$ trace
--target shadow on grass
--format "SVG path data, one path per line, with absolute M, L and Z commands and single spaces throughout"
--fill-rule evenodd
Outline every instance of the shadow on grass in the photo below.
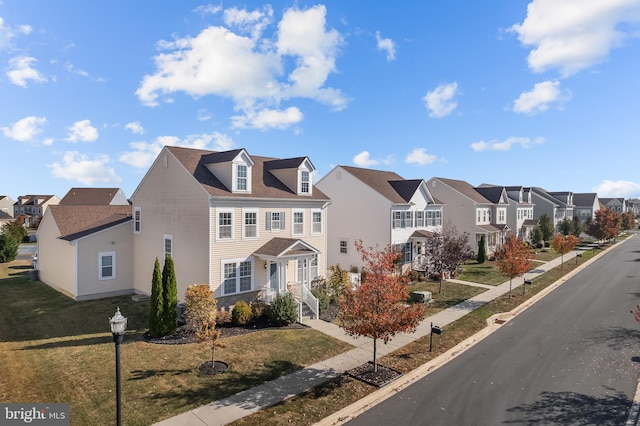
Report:
M 99 336 L 76 339 L 62 340 L 34 345 L 25 346 L 20 350 L 29 350 L 46 349 L 70 347 L 95 345 L 99 345 L 107 343 L 113 343 L 113 337 L 110 333 L 108 336 Z M 143 339 L 144 333 L 143 331 L 136 331 L 132 332 L 127 332 L 124 339 L 123 345 L 125 345 L 129 342 L 135 342 Z
M 507 412 L 519 414 L 520 419 L 505 421 L 506 424 L 542 425 L 598 425 L 602 426 L 625 425 L 632 402 L 624 393 L 607 387 L 610 394 L 605 394 L 599 397 L 572 392 L 541 392 L 539 401 L 529 404 L 525 404 L 508 409 Z
M 240 373 L 233 370 L 233 364 L 230 364 L 227 372 L 215 375 L 201 375 L 201 382 L 187 389 L 183 388 L 175 389 L 165 392 L 157 392 L 147 397 L 149 401 L 155 404 L 170 404 L 175 407 L 196 406 L 207 404 L 214 409 L 221 408 L 232 405 L 247 410 L 252 410 L 274 405 L 283 399 L 283 395 L 290 396 L 332 379 L 337 375 L 325 370 L 305 369 L 301 366 L 287 361 L 275 360 L 265 364 L 261 371 L 252 373 Z M 136 376 L 130 380 L 141 380 L 159 374 L 169 374 L 173 375 L 190 374 L 193 370 L 144 370 L 136 372 Z M 298 376 L 294 381 L 290 381 L 284 376 L 297 371 Z M 292 389 L 292 383 L 302 383 L 305 389 Z M 239 394 L 231 400 L 226 399 L 235 394 Z
M 152 369 L 146 370 L 135 370 L 131 371 L 132 377 L 127 380 L 144 380 L 152 377 L 163 376 L 177 376 L 190 373 L 194 370 L 192 369 L 173 370 L 167 369 L 162 370 Z

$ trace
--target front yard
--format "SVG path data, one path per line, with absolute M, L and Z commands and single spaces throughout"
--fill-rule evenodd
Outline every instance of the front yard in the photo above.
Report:
M 207 344 L 163 345 L 147 343 L 142 338 L 147 326 L 149 302 L 133 302 L 129 296 L 81 302 L 75 302 L 38 281 L 30 282 L 27 275 L 28 261 L 17 261 L 0 266 L 0 300 L 4 301 L 0 314 L 0 363 L 4 372 L 0 377 L 0 402 L 65 402 L 71 404 L 71 425 L 112 424 L 115 417 L 115 352 L 108 322 L 118 306 L 128 320 L 127 332 L 121 348 L 122 380 L 122 417 L 125 425 L 147 425 L 247 389 L 348 350 L 351 346 L 311 329 L 267 329 L 224 339 L 229 347 L 216 350 L 216 359 L 230 364 L 227 372 L 213 376 L 199 375 L 195 368 L 199 363 L 210 359 L 211 352 Z

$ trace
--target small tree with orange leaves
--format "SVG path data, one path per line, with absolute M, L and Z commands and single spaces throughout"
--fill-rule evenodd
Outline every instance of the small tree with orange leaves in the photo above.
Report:
M 530 255 L 530 251 L 527 245 L 523 242 L 521 238 L 512 235 L 508 237 L 506 241 L 495 253 L 496 259 L 496 265 L 502 274 L 509 276 L 510 281 L 509 294 L 509 298 L 511 298 L 512 285 L 512 279 L 523 274 L 531 268 Z
M 405 276 L 397 272 L 394 262 L 397 256 L 390 245 L 383 248 L 364 247 L 361 240 L 357 240 L 355 245 L 364 263 L 363 270 L 367 272 L 358 289 L 347 288 L 341 297 L 339 318 L 342 328 L 351 336 L 365 336 L 373 339 L 373 369 L 377 372 L 377 342 L 380 338 L 385 344 L 396 334 L 402 332 L 414 332 L 419 323 L 424 316 L 424 309 L 422 305 L 416 304 L 410 305 L 406 304 L 409 294 Z
M 196 342 L 210 342 L 212 353 L 211 363 L 213 368 L 215 365 L 215 347 L 226 347 L 226 344 L 220 340 L 220 331 L 215 329 L 216 324 L 217 302 L 208 284 L 194 285 L 188 286 L 185 297 L 185 310 L 184 315 L 187 326 L 195 332 Z
M 580 239 L 573 235 L 569 235 L 555 234 L 553 239 L 551 243 L 551 246 L 556 252 L 561 254 L 561 271 L 563 268 L 564 262 L 563 255 L 574 250 Z

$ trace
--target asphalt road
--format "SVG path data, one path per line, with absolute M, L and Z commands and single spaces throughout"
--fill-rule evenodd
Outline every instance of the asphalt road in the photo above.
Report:
M 612 249 L 601 258 L 472 348 L 424 378 L 351 421 L 348 425 L 443 425 L 450 426 L 473 425 L 624 425 L 635 394 L 640 368 L 640 324 L 636 323 L 630 312 L 640 301 L 640 235 Z

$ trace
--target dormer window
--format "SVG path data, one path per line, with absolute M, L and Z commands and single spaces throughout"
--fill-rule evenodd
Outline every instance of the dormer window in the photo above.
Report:
M 235 163 L 233 171 L 234 173 L 233 188 L 233 192 L 251 192 L 251 167 L 245 163 Z
M 301 193 L 308 194 L 309 194 L 310 182 L 310 176 L 308 171 L 303 170 L 302 172 L 301 170 Z

